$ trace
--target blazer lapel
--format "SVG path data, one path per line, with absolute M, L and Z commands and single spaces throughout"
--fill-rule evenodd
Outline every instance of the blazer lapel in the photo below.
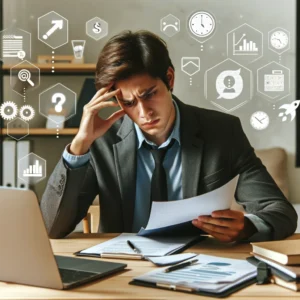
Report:
M 178 99 L 173 95 L 173 97 L 178 105 L 180 113 L 180 133 L 182 157 L 182 179 L 183 199 L 193 197 L 198 195 L 198 188 L 200 176 L 201 164 L 202 159 L 203 155 L 203 145 L 204 143 L 200 136 L 199 120 L 197 120 L 195 113 L 192 107 L 186 105 Z
M 121 126 L 117 134 L 123 140 L 113 145 L 113 148 L 118 179 L 121 192 L 122 204 L 123 219 L 124 227 L 124 232 L 131 232 L 132 228 L 134 213 L 135 196 L 136 180 L 136 166 L 137 162 L 136 145 L 136 137 L 133 123 L 127 115 L 125 115 Z

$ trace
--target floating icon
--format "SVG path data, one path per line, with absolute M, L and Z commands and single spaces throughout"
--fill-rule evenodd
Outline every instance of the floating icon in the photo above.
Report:
M 233 34 L 233 55 L 258 55 L 258 49 L 256 43 L 250 40 L 249 43 L 246 38 L 245 39 L 246 35 L 244 32 L 240 39 L 236 42 L 236 36 L 234 31 Z
M 200 11 L 195 13 L 189 18 L 188 25 L 189 23 L 189 29 L 192 34 L 198 37 L 206 37 L 213 33 L 215 28 L 215 20 L 213 16 L 209 13 L 204 11 Z
M 23 36 L 13 35 L 3 35 L 2 40 L 3 44 L 2 53 L 3 58 L 9 58 L 18 57 L 18 53 L 19 51 L 23 51 Z
M 265 74 L 264 77 L 264 91 L 271 92 L 277 92 L 284 91 L 284 75 L 282 70 L 272 70 L 272 74 Z
M 289 115 L 291 116 L 291 120 L 292 122 L 296 115 L 296 110 L 298 107 L 300 103 L 300 100 L 296 100 L 289 104 L 285 104 L 279 107 L 279 109 L 285 109 L 285 112 L 282 112 L 277 116 L 282 117 L 282 122 L 285 122 L 287 119 L 287 115 Z
M 258 112 L 253 113 L 250 118 L 250 123 L 253 128 L 257 130 L 262 130 L 268 127 L 269 123 L 269 117 L 266 112 L 260 111 L 256 111 Z
M 241 70 L 242 69 L 237 69 L 239 70 L 228 70 L 221 72 L 218 76 L 216 80 L 216 89 L 219 95 L 218 99 L 222 98 L 227 99 L 233 99 L 239 96 L 241 93 L 243 89 L 243 80 L 240 74 Z
M 63 105 L 66 101 L 66 96 L 62 93 L 55 93 L 52 97 L 51 99 L 52 103 L 58 103 L 55 106 L 55 111 L 59 113 L 62 112 L 63 106 Z
M 25 82 L 26 81 L 33 87 L 35 85 L 33 81 L 31 81 L 31 74 L 28 70 L 24 69 L 20 70 L 18 73 L 18 77 L 21 81 Z
M 173 24 L 168 24 L 165 22 L 163 22 L 163 26 L 164 26 L 162 30 L 165 31 L 169 28 L 167 27 L 172 27 L 174 30 L 178 32 L 179 30 L 179 28 L 177 27 L 179 24 L 180 23 L 176 22 Z
M 18 178 L 28 183 L 29 184 L 35 184 L 40 181 L 46 177 L 46 160 L 32 152 L 18 160 Z
M 25 121 L 29 121 L 33 119 L 35 115 L 35 112 L 32 106 L 28 105 L 24 105 L 20 108 L 19 113 L 20 117 Z
M 108 23 L 104 20 L 98 17 L 95 17 L 86 22 L 86 34 L 92 38 L 96 40 L 98 40 L 104 37 L 108 34 Z
M 47 33 L 43 35 L 43 39 L 45 40 L 49 38 L 48 37 L 52 35 L 56 30 L 61 29 L 59 30 L 63 29 L 63 20 L 54 20 L 50 23 L 54 24 L 47 32 Z
M 83 56 L 83 54 L 85 46 L 86 41 L 84 40 L 71 40 L 72 44 L 74 55 L 76 59 L 81 59 Z
M 26 55 L 25 51 L 21 50 L 19 52 L 18 50 L 17 57 L 20 58 L 22 61 L 24 59 Z
M 26 177 L 41 177 L 43 176 L 42 167 L 43 166 L 39 165 L 39 161 L 37 159 L 35 162 L 35 165 L 29 165 L 29 168 L 23 170 L 23 176 Z
M 169 14 L 160 20 L 160 28 L 161 32 L 162 32 L 168 36 L 171 37 L 178 33 L 180 30 L 180 20 L 176 17 L 171 14 Z
M 18 111 L 17 105 L 13 102 L 9 101 L 7 101 L 3 103 L 0 108 L 0 114 L 2 118 L 6 120 L 10 120 L 14 119 L 17 115 Z
M 181 70 L 188 75 L 191 76 L 195 74 L 200 71 L 200 58 L 198 57 L 182 57 L 181 62 Z
M 276 49 L 280 49 L 279 50 L 286 48 L 289 43 L 289 37 L 287 33 L 281 30 L 273 32 L 270 38 L 271 45 Z
M 93 29 L 92 29 L 94 33 L 98 34 L 102 32 L 101 24 L 98 22 L 96 22 L 93 27 Z

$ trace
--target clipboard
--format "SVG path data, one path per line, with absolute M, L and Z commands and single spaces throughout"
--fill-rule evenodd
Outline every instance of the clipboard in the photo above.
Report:
M 202 296 L 208 296 L 216 298 L 224 298 L 230 295 L 235 292 L 240 290 L 253 284 L 256 283 L 256 277 L 255 277 L 236 285 L 230 288 L 225 291 L 219 293 L 215 293 L 203 291 L 196 291 L 189 288 L 181 287 L 182 286 L 166 285 L 161 285 L 163 284 L 158 285 L 154 283 L 147 282 L 139 280 L 133 280 L 129 282 L 129 284 L 134 285 L 148 287 L 162 289 L 173 291 L 175 291 Z

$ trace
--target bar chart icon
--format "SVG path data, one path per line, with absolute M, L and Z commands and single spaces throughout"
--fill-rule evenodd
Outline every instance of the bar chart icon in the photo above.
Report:
M 255 42 L 251 41 L 247 41 L 245 32 L 237 42 L 236 41 L 235 31 L 233 34 L 233 55 L 258 55 L 259 53 L 259 51 Z
M 38 160 L 36 160 L 34 165 L 29 165 L 29 168 L 25 169 L 23 172 L 23 176 L 26 177 L 42 177 L 43 175 L 42 170 L 42 166 L 40 165 Z

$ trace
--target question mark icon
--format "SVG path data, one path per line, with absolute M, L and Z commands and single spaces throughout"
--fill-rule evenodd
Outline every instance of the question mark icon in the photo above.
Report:
M 55 93 L 52 97 L 52 103 L 58 103 L 55 106 L 55 111 L 59 113 L 62 111 L 62 107 L 63 105 L 66 101 L 66 96 L 64 94 L 60 93 Z

